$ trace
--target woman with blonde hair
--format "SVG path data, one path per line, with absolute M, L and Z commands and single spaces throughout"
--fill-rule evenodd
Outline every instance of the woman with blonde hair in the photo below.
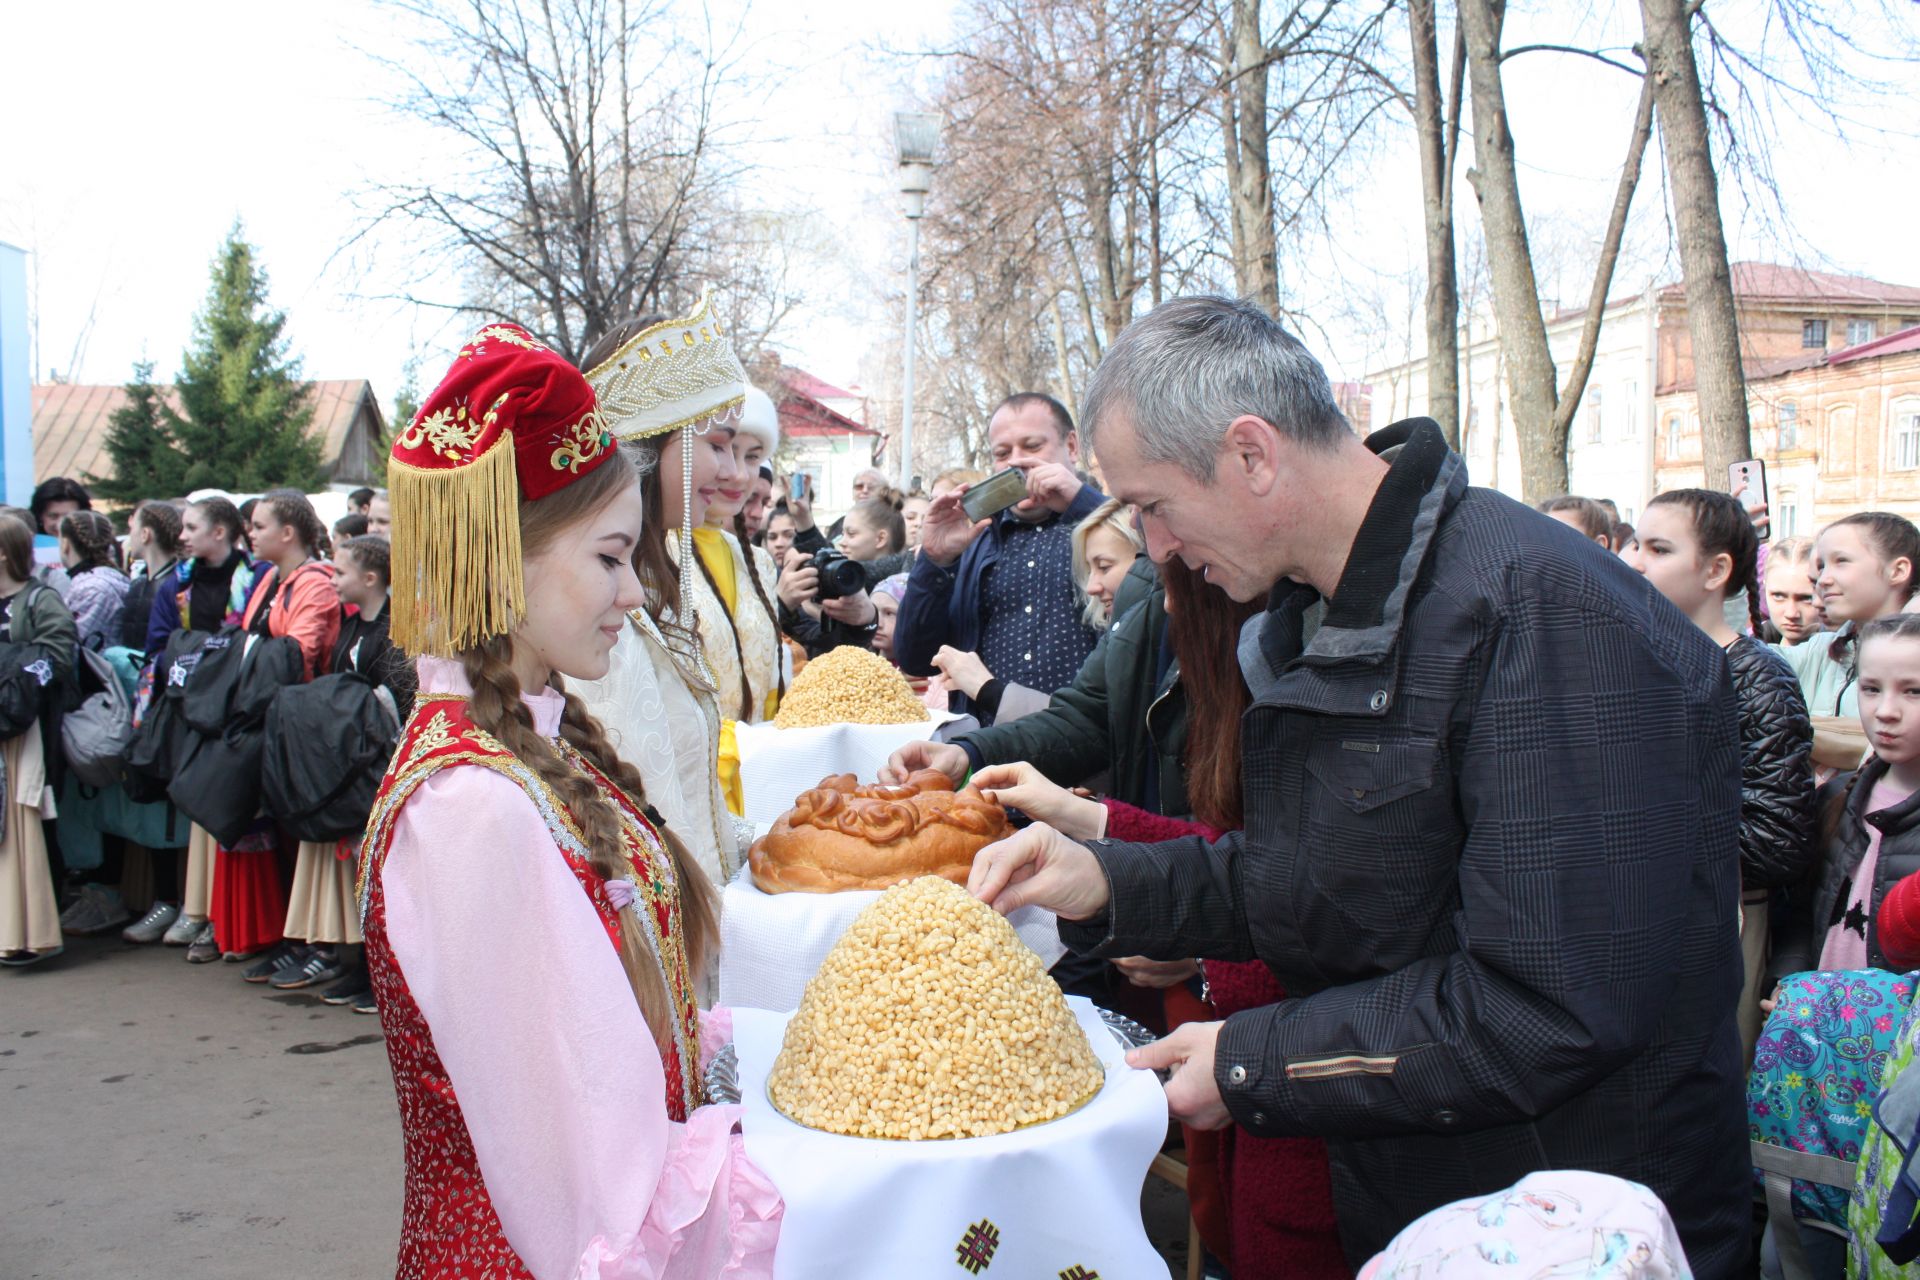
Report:
M 631 562 L 642 533 L 642 495 L 581 374 L 517 326 L 494 323 L 474 337 L 393 450 L 393 640 L 419 659 L 419 696 L 373 808 L 363 857 L 361 899 L 369 970 L 378 999 L 405 1138 L 406 1186 L 398 1273 L 404 1275 L 769 1277 L 782 1208 L 777 1191 L 744 1157 L 736 1107 L 704 1106 L 702 1047 L 722 1043 L 725 1029 L 705 1026 L 694 996 L 716 936 L 716 895 L 686 847 L 648 817 L 644 783 L 565 681 L 600 677 L 644 592 Z
M 1088 598 L 1083 616 L 1087 626 L 1102 631 L 1118 619 L 1111 617 L 1115 595 L 1139 555 L 1144 554 L 1145 545 L 1128 506 L 1112 498 L 1094 510 L 1074 529 L 1071 539 L 1074 578 Z

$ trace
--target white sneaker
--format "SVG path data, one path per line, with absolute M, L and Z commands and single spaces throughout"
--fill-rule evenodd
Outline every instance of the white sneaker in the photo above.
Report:
M 156 902 L 150 910 L 141 920 L 122 931 L 123 940 L 137 944 L 151 944 L 159 941 L 180 916 L 178 907 L 170 903 Z
M 178 915 L 164 935 L 162 941 L 166 946 L 187 946 L 197 939 L 207 922 L 204 917 L 192 917 L 183 913 Z

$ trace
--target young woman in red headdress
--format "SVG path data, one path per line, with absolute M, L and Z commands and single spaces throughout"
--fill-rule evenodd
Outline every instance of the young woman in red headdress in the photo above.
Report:
M 367 960 L 381 1010 L 404 1130 L 407 1172 L 400 1277 L 769 1277 L 782 1203 L 772 1185 L 744 1159 L 735 1108 L 702 1106 L 702 1043 L 725 1039 L 704 1026 L 693 993 L 716 934 L 714 889 L 681 844 L 649 820 L 638 774 L 618 758 L 564 680 L 602 677 L 629 611 L 643 602 L 630 560 L 643 518 L 635 476 L 604 430 L 590 389 L 575 369 L 514 325 L 491 325 L 467 345 L 393 452 L 392 639 L 419 658 L 419 697 L 374 808 L 362 869 Z

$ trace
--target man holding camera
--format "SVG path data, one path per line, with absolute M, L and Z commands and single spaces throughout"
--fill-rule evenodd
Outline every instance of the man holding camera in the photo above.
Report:
M 941 646 L 977 655 L 994 677 L 1048 693 L 1070 683 L 1098 637 L 1081 622 L 1081 599 L 1072 574 L 1071 534 L 1074 526 L 1106 499 L 1077 473 L 1078 438 L 1066 407 L 1044 393 L 1024 392 L 1007 397 L 994 412 L 987 431 L 994 467 L 1024 472 L 1026 495 L 1003 509 L 969 516 L 964 499 L 972 486 L 934 499 L 923 524 L 921 548 L 913 566 L 893 637 L 896 663 L 909 675 L 931 675 Z M 954 694 L 954 710 L 981 713 L 964 694 Z

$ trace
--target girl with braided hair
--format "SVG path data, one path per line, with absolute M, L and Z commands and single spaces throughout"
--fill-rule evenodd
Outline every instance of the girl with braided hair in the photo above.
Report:
M 119 642 L 125 603 L 131 583 L 121 567 L 120 552 L 112 524 L 103 514 L 90 510 L 80 510 L 63 517 L 58 528 L 62 561 L 69 573 L 69 585 L 63 597 L 74 616 L 81 646 L 99 650 Z
M 646 595 L 644 607 L 633 609 L 603 677 L 578 683 L 579 694 L 622 755 L 640 770 L 650 799 L 676 834 L 684 838 L 714 885 L 723 885 L 738 871 L 753 831 L 729 809 L 721 772 L 734 766 L 731 725 L 752 695 L 751 677 L 744 684 L 723 602 L 700 567 L 691 547 L 719 490 L 739 483 L 732 449 L 745 404 L 745 374 L 725 335 L 710 292 L 685 317 L 647 317 L 617 325 L 580 362 L 612 433 L 638 471 L 645 526 L 632 562 Z M 725 635 L 725 646 L 705 643 Z
M 406 1190 L 398 1273 L 407 1275 L 770 1277 L 781 1206 L 777 1191 L 744 1157 L 736 1107 L 704 1106 L 702 1049 L 725 1041 L 696 1008 L 696 985 L 717 937 L 715 892 L 685 847 L 651 816 L 644 783 L 566 682 L 599 678 L 644 596 L 632 559 L 643 533 L 642 495 L 581 374 L 517 326 L 493 323 L 473 339 L 393 449 L 392 639 L 418 658 L 419 696 L 372 811 L 363 857 L 361 897 L 368 963 L 386 1035 L 405 1138 Z M 471 403 L 492 406 L 483 420 L 456 416 Z
M 1725 601 L 1744 590 L 1755 634 L 1758 630 L 1757 538 L 1751 519 L 1739 501 L 1728 494 L 1704 489 L 1680 489 L 1659 494 L 1649 503 L 1638 528 L 1639 545 L 1632 562 L 1657 590 L 1689 616 L 1725 650 L 1738 704 L 1743 766 L 1739 833 L 1742 891 L 1742 945 L 1747 978 L 1737 1013 L 1746 1051 L 1751 1054 L 1764 1020 L 1760 1004 L 1770 988 L 1765 982 L 1771 897 L 1800 882 L 1816 859 L 1812 728 L 1798 682 L 1788 664 L 1754 634 L 1736 633 L 1725 618 Z

